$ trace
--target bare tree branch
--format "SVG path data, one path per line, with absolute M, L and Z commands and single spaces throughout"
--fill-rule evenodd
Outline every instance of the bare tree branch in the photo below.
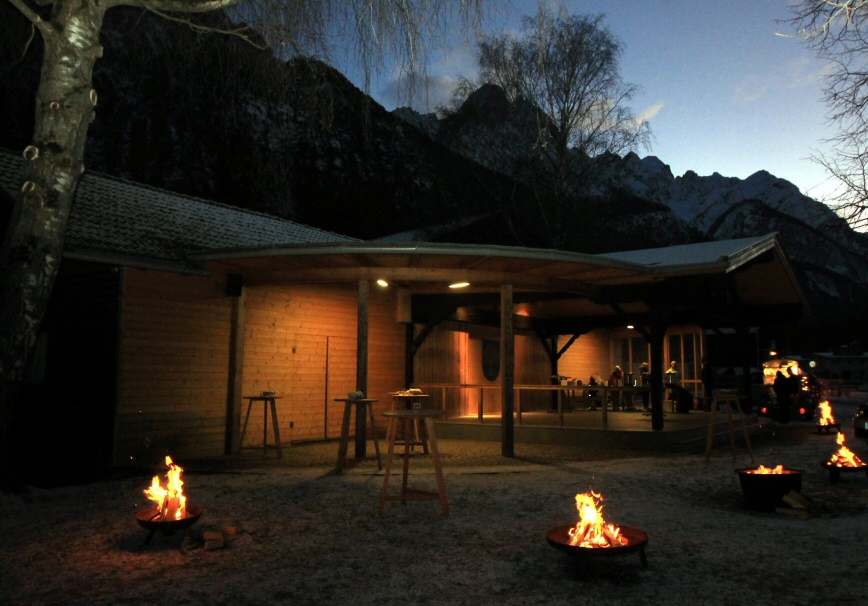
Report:
M 569 249 L 574 244 L 570 242 L 570 227 L 583 219 L 586 210 L 579 200 L 589 195 L 598 164 L 609 155 L 650 147 L 650 128 L 646 122 L 637 120 L 627 104 L 636 93 L 636 87 L 623 81 L 620 74 L 621 43 L 603 24 L 603 17 L 555 15 L 542 5 L 537 14 L 524 20 L 521 38 L 503 34 L 485 38 L 479 45 L 480 83 L 495 84 L 503 90 L 515 110 L 513 116 L 524 131 L 525 148 L 506 149 L 502 146 L 489 146 L 500 151 L 504 165 L 496 168 L 513 176 L 536 192 L 532 208 L 525 208 L 525 202 L 514 201 L 515 234 L 525 245 L 543 245 Z M 547 234 L 548 242 L 538 242 L 538 236 L 526 237 L 531 226 L 539 226 L 538 233 Z
M 7 0 L 16 8 L 37 28 L 46 36 L 51 26 L 35 11 L 28 6 L 23 0 Z
M 825 201 L 854 228 L 868 228 L 868 131 L 868 0 L 804 0 L 791 8 L 793 17 L 789 22 L 796 27 L 799 37 L 823 59 L 828 60 L 831 70 L 825 79 L 824 96 L 828 111 L 828 121 L 838 128 L 838 133 L 825 141 L 833 146 L 830 152 L 813 156 L 812 160 L 823 166 L 838 187 Z

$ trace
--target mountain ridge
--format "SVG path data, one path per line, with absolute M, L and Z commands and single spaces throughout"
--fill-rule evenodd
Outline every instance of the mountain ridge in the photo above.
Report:
M 362 239 L 402 237 L 462 243 L 517 245 L 516 229 L 534 229 L 509 217 L 510 204 L 533 201 L 532 191 L 505 164 L 514 148 L 527 144 L 516 121 L 527 108 L 513 109 L 493 84 L 478 89 L 454 114 L 441 118 L 402 107 L 388 112 L 336 70 L 318 60 L 298 59 L 284 62 L 231 36 L 197 36 L 186 27 L 133 8 L 108 11 L 104 31 L 105 55 L 96 65 L 95 86 L 101 98 L 88 143 L 86 164 L 90 169 L 162 188 L 247 208 Z M 798 191 L 797 187 L 760 169 L 745 180 L 719 175 L 700 176 L 691 170 L 677 177 L 660 157 L 632 153 L 599 157 L 598 190 L 578 210 L 579 220 L 569 219 L 567 249 L 591 254 L 778 233 L 816 308 L 842 318 L 862 311 L 868 298 L 868 236 L 854 231 L 828 207 Z M 22 150 L 32 134 L 33 94 L 38 82 L 41 56 L 36 48 L 26 46 L 30 27 L 8 3 L 0 3 L 0 32 L 7 34 L 0 44 L 0 146 Z M 545 232 L 529 237 L 530 245 L 545 245 Z

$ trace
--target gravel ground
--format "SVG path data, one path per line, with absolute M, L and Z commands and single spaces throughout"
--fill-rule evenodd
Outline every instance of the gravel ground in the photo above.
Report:
M 707 465 L 701 453 L 645 456 L 635 453 L 596 453 L 577 448 L 548 448 L 518 444 L 515 459 L 499 457 L 499 444 L 440 440 L 451 513 L 443 517 L 438 502 L 387 503 L 384 517 L 377 512 L 382 476 L 373 461 L 364 461 L 340 475 L 330 474 L 337 448 L 335 443 L 303 445 L 285 449 L 282 461 L 255 459 L 185 464 L 185 493 L 205 511 L 186 535 L 157 535 L 145 546 L 147 532 L 136 523 L 136 512 L 149 506 L 142 494 L 151 477 L 133 474 L 83 486 L 0 494 L 0 601 L 4 604 L 451 604 L 692 604 L 864 604 L 868 562 L 868 476 L 848 473 L 834 484 L 820 464 L 838 449 L 834 434 L 818 434 L 812 424 L 794 423 L 755 443 L 756 464 L 803 469 L 802 495 L 824 504 L 823 510 L 804 517 L 748 509 L 734 469 L 752 466 L 744 451 L 733 461 L 728 447 L 718 447 Z M 591 489 L 603 495 L 605 520 L 647 531 L 647 569 L 636 553 L 594 560 L 582 571 L 575 559 L 551 547 L 544 538 L 549 527 L 577 522 L 574 495 Z M 853 400 L 832 402 L 851 450 L 868 460 L 868 444 L 852 436 Z M 411 465 L 411 486 L 434 489 L 430 457 L 418 456 Z M 202 539 L 207 530 L 225 538 L 222 548 L 206 548 Z

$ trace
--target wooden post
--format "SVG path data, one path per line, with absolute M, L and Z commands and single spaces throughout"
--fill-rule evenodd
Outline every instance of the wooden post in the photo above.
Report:
M 664 426 L 663 395 L 663 369 L 665 365 L 663 344 L 665 336 L 665 326 L 652 326 L 650 334 L 650 342 L 651 392 L 651 417 L 653 430 L 662 430 Z
M 224 453 L 228 455 L 238 454 L 241 448 L 241 420 L 244 348 L 245 340 L 244 335 L 246 304 L 246 289 L 239 286 L 240 290 L 236 296 L 233 292 L 231 318 L 230 342 L 229 377 Z
M 550 362 L 550 373 L 551 377 L 559 377 L 559 364 L 558 343 L 558 335 L 552 335 L 545 343 Z M 557 390 L 551 391 L 551 409 L 557 411 L 562 411 L 561 404 L 561 393 Z M 551 378 L 552 384 L 557 384 L 560 382 L 555 378 Z
M 369 316 L 368 312 L 369 302 L 369 283 L 365 280 L 359 280 L 358 309 L 357 350 L 357 372 L 356 389 L 364 394 L 365 398 L 371 397 L 367 390 L 368 368 L 369 324 Z M 357 409 L 356 420 L 355 455 L 358 460 L 366 457 L 366 416 Z
M 514 428 L 515 392 L 514 388 L 515 368 L 515 350 L 513 317 L 514 309 L 512 284 L 501 285 L 501 383 L 502 415 L 502 456 L 514 457 Z
M 416 348 L 415 345 L 415 327 L 412 322 L 405 324 L 405 369 L 404 388 L 409 389 L 412 385 L 414 381 L 414 361 Z

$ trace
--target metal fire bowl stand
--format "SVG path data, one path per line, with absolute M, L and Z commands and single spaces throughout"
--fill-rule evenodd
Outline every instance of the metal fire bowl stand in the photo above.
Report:
M 186 505 L 186 516 L 178 520 L 159 520 L 160 509 L 155 507 L 139 511 L 136 515 L 137 522 L 144 528 L 149 531 L 149 533 L 143 544 L 147 545 L 155 533 L 159 531 L 165 536 L 172 535 L 179 530 L 184 531 L 190 526 L 197 522 L 204 511 L 202 507 L 195 505 Z
M 827 461 L 822 463 L 822 466 L 828 470 L 830 475 L 830 482 L 834 483 L 838 482 L 842 473 L 865 472 L 868 477 L 868 465 L 864 465 L 855 467 L 849 466 L 839 466 Z
M 645 551 L 645 547 L 648 541 L 647 533 L 637 528 L 619 525 L 621 533 L 628 541 L 628 545 L 595 548 L 571 545 L 569 531 L 576 525 L 561 525 L 547 530 L 546 538 L 549 544 L 575 558 L 579 565 L 579 573 L 583 574 L 589 562 L 594 558 L 613 557 L 635 552 L 639 553 L 640 561 L 644 569 L 648 567 Z

